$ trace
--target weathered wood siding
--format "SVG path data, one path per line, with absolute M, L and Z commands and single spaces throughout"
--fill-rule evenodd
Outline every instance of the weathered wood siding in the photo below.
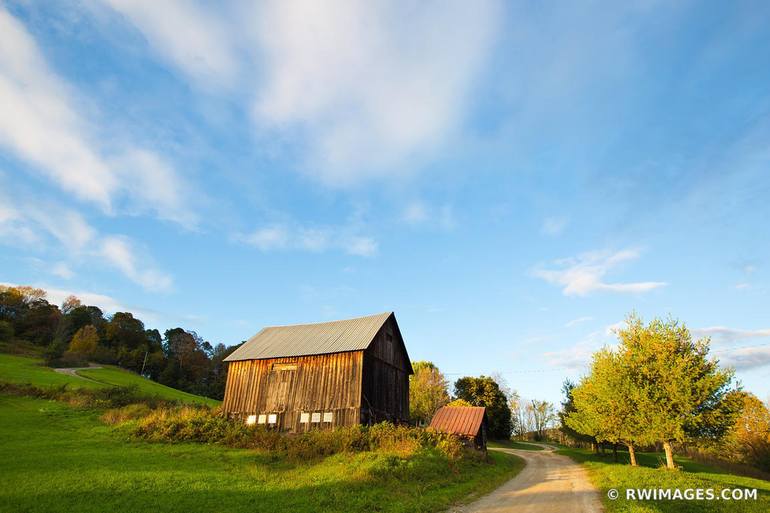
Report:
M 409 415 L 409 373 L 411 366 L 399 331 L 392 317 L 383 326 L 377 334 L 368 349 L 364 351 L 363 376 L 363 396 L 361 406 L 361 422 L 367 424 L 374 423 L 386 420 L 396 422 L 407 422 Z
M 277 428 L 297 432 L 318 428 L 353 425 L 360 423 L 360 412 L 363 364 L 363 355 L 361 351 L 323 355 L 237 361 L 229 363 L 223 410 L 229 414 L 244 418 L 250 415 L 277 414 Z M 319 413 L 323 421 L 323 413 L 333 413 L 333 422 L 300 423 L 300 414 L 304 413 Z

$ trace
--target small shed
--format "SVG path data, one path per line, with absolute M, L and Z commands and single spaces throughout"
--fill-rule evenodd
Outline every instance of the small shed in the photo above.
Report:
M 478 450 L 486 450 L 487 444 L 487 415 L 484 407 L 444 406 L 437 411 L 433 417 L 430 424 L 430 428 L 442 432 L 456 435 L 463 439 L 466 445 L 471 445 Z
M 228 373 L 222 409 L 231 417 L 242 418 L 249 424 L 260 424 L 280 430 L 295 432 L 388 421 L 399 423 L 408 423 L 409 401 L 409 375 L 414 372 L 393 311 L 380 314 L 344 320 L 286 326 L 266 327 L 226 358 Z

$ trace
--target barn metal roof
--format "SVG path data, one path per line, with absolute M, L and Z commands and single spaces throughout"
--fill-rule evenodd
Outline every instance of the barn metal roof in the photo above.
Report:
M 368 347 L 381 327 L 393 313 L 386 312 L 379 314 L 351 319 L 319 323 L 268 327 L 264 328 L 225 359 L 225 361 L 231 361 L 314 355 L 363 350 Z
M 438 431 L 464 436 L 475 437 L 478 433 L 483 421 L 485 413 L 485 407 L 480 407 L 444 406 L 437 411 L 431 420 L 430 427 Z

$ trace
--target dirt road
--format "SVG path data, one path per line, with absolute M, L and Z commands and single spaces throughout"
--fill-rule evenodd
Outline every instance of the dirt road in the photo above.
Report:
M 97 366 L 89 366 L 87 367 L 60 368 L 54 368 L 53 370 L 60 373 L 86 380 L 94 382 L 99 383 L 99 382 L 93 379 L 77 374 L 77 370 L 99 369 L 103 367 Z
M 470 504 L 451 510 L 454 513 L 599 513 L 603 511 L 598 493 L 590 483 L 584 469 L 567 457 L 555 454 L 550 446 L 542 451 L 531 451 L 507 449 L 494 449 L 518 455 L 526 460 L 526 466 L 517 476 L 489 494 Z

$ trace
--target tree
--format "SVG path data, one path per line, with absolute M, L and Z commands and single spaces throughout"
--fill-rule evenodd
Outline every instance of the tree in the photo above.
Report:
M 473 405 L 469 402 L 463 399 L 455 399 L 446 404 L 446 406 L 451 407 L 472 407 Z
M 561 404 L 561 409 L 558 414 L 560 425 L 559 429 L 567 436 L 577 442 L 588 443 L 595 451 L 597 448 L 597 440 L 593 434 L 586 434 L 573 428 L 568 424 L 567 419 L 570 414 L 578 412 L 574 402 L 573 392 L 577 385 L 567 378 L 562 386 L 562 391 L 564 395 L 564 399 Z
M 735 418 L 727 398 L 734 372 L 719 368 L 717 361 L 708 357 L 710 341 L 708 337 L 694 342 L 686 326 L 673 319 L 665 321 L 654 319 L 646 325 L 634 314 L 627 319 L 625 328 L 619 330 L 620 345 L 618 349 L 619 357 L 625 366 L 633 371 L 626 373 L 629 380 L 627 398 L 639 412 L 638 424 L 645 439 L 654 439 L 662 442 L 666 455 L 667 468 L 674 468 L 672 443 L 696 439 L 716 439 L 725 434 Z
M 79 354 L 85 357 L 90 357 L 95 353 L 99 343 L 99 336 L 95 328 L 90 324 L 79 329 L 72 338 L 68 348 L 70 352 Z
M 770 412 L 765 404 L 752 394 L 744 392 L 739 392 L 742 405 L 741 412 L 725 442 L 724 446 L 730 453 L 738 455 L 738 459 L 743 462 L 757 467 L 764 471 L 770 471 Z
M 534 423 L 535 437 L 538 441 L 546 439 L 546 431 L 551 424 L 556 420 L 556 415 L 552 402 L 533 400 L 527 405 L 531 412 L 532 418 Z
M 441 372 L 432 362 L 424 361 L 419 361 L 412 364 L 414 374 L 410 377 L 409 396 L 410 419 L 414 422 L 421 424 L 429 423 L 436 411 L 449 402 L 449 395 L 447 391 L 447 381 Z
M 60 310 L 65 315 L 69 313 L 76 308 L 83 306 L 81 302 L 77 297 L 73 295 L 68 295 L 65 299 L 62 304 Z
M 488 376 L 464 377 L 455 382 L 454 391 L 454 397 L 468 401 L 473 406 L 485 406 L 489 424 L 489 433 L 491 437 L 499 439 L 509 439 L 511 434 L 511 412 L 508 406 L 507 398 L 495 380 Z
M 522 398 L 518 392 L 514 390 L 509 394 L 509 405 L 512 415 L 512 432 L 514 436 L 523 439 L 532 429 L 531 415 L 528 414 L 527 407 L 528 402 Z
M 635 370 L 624 363 L 621 352 L 617 353 L 605 348 L 594 354 L 590 374 L 581 380 L 580 385 L 571 390 L 574 409 L 566 417 L 567 426 L 585 436 L 590 436 L 601 442 L 611 442 L 615 448 L 619 442 L 628 446 L 631 466 L 636 466 L 634 443 L 649 443 L 654 441 L 645 429 L 644 420 L 640 418 L 638 406 L 633 402 L 635 397 L 630 374 Z

